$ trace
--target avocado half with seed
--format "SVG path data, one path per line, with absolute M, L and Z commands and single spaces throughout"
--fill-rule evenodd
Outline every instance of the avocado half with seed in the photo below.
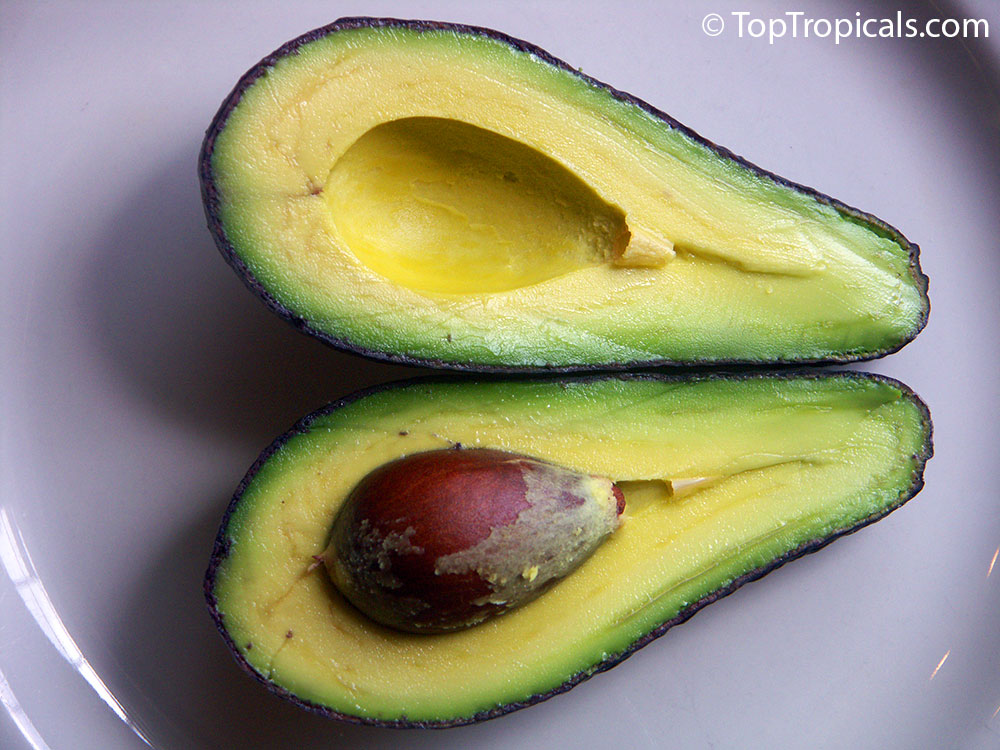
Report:
M 830 362 L 874 358 L 900 348 L 924 327 L 929 307 L 916 247 L 885 222 L 817 192 L 775 176 L 714 145 L 652 106 L 580 73 L 537 47 L 491 30 L 432 22 L 349 17 L 281 46 L 247 73 L 223 104 L 205 137 L 199 170 L 209 224 L 221 252 L 254 292 L 292 324 L 336 347 L 388 361 L 481 371 L 634 367 L 643 364 Z
M 338 719 L 393 727 L 452 726 L 484 720 L 543 700 L 613 666 L 705 605 L 783 564 L 880 518 L 920 490 L 924 463 L 931 454 L 931 421 L 925 405 L 902 384 L 877 375 L 843 373 L 674 376 L 618 375 L 511 381 L 418 380 L 382 386 L 338 401 L 300 421 L 262 453 L 240 485 L 221 525 L 204 586 L 215 622 L 241 665 L 274 691 L 307 708 Z M 611 479 L 625 496 L 619 527 L 574 571 L 529 603 L 467 629 L 435 635 L 407 633 L 381 626 L 355 609 L 335 588 L 318 558 L 327 551 L 337 513 L 362 479 L 402 458 L 446 448 L 501 450 Z

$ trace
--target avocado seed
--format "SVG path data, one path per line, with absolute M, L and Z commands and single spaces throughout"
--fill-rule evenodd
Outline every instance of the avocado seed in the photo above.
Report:
M 356 607 L 377 622 L 403 631 L 425 633 L 443 632 L 472 626 L 527 602 L 581 565 L 618 525 L 625 503 L 622 491 L 606 478 L 582 473 L 526 456 L 493 449 L 446 449 L 415 454 L 392 461 L 372 471 L 354 488 L 335 517 L 329 545 L 321 557 L 335 586 Z

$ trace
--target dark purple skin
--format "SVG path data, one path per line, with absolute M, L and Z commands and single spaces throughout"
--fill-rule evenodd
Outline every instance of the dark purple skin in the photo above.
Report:
M 303 418 L 262 452 L 241 481 L 224 515 L 204 580 L 204 592 L 212 618 L 235 659 L 244 670 L 274 693 L 309 711 L 344 722 L 390 728 L 447 728 L 471 724 L 495 718 L 535 704 L 567 691 L 596 674 L 611 669 L 676 625 L 685 622 L 702 608 L 732 593 L 745 584 L 758 579 L 792 560 L 817 551 L 834 541 L 879 520 L 904 504 L 922 489 L 924 466 L 933 453 L 931 416 L 925 403 L 905 384 L 883 375 L 853 371 L 784 370 L 780 371 L 728 372 L 718 371 L 693 375 L 653 373 L 616 373 L 567 377 L 551 379 L 568 385 L 606 379 L 676 382 L 719 379 L 744 380 L 758 378 L 872 380 L 889 384 L 917 406 L 922 413 L 926 436 L 921 452 L 911 456 L 914 463 L 911 483 L 890 506 L 850 527 L 837 530 L 826 537 L 811 540 L 765 565 L 749 572 L 692 604 L 620 652 L 573 676 L 561 685 L 547 692 L 534 695 L 524 701 L 511 703 L 472 715 L 438 722 L 372 719 L 344 714 L 302 699 L 267 680 L 242 655 L 226 629 L 214 595 L 216 569 L 228 554 L 230 542 L 226 534 L 230 518 L 249 484 L 266 461 L 291 438 L 308 432 L 313 421 L 353 402 L 385 390 L 443 383 L 471 382 L 460 376 L 419 378 L 382 384 L 357 392 L 330 404 Z
M 657 366 L 678 367 L 696 365 L 727 366 L 738 365 L 795 365 L 828 364 L 871 360 L 897 351 L 914 338 L 925 326 L 929 315 L 928 280 L 920 268 L 918 246 L 905 238 L 899 230 L 880 219 L 809 187 L 791 181 L 765 170 L 705 138 L 660 110 L 640 99 L 592 78 L 536 46 L 491 29 L 440 22 L 384 18 L 350 17 L 311 31 L 283 45 L 244 74 L 220 108 L 206 133 L 199 159 L 199 174 L 208 226 L 222 255 L 243 281 L 269 308 L 302 332 L 313 336 L 336 349 L 387 363 L 482 373 L 558 373 L 600 370 L 622 370 Z M 244 92 L 282 58 L 297 53 L 298 48 L 332 33 L 363 27 L 396 27 L 416 31 L 444 31 L 492 38 L 568 72 L 595 87 L 606 89 L 614 98 L 636 106 L 710 149 L 721 158 L 731 160 L 773 183 L 795 190 L 833 208 L 843 216 L 897 243 L 908 251 L 911 276 L 922 297 L 923 307 L 919 321 L 906 338 L 884 349 L 868 351 L 849 351 L 823 358 L 786 358 L 768 361 L 727 359 L 709 359 L 684 361 L 656 360 L 588 365 L 545 366 L 493 365 L 430 359 L 407 354 L 372 350 L 320 330 L 271 295 L 254 276 L 227 237 L 221 223 L 219 194 L 214 182 L 211 163 L 216 138 L 225 127 L 229 115 L 238 104 Z

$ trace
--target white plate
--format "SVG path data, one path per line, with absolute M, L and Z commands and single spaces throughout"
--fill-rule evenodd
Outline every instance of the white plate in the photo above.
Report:
M 481 747 L 1000 748 L 1000 563 L 987 575 L 1000 542 L 998 491 L 1000 223 L 1000 16 L 990 0 L 936 11 L 908 2 L 907 15 L 989 18 L 991 41 L 912 39 L 740 39 L 731 12 L 751 7 L 754 18 L 782 17 L 783 3 L 621 4 L 604 2 L 484 3 L 418 3 L 5 3 L 0 11 L 0 166 L 3 188 L 0 557 L 7 574 L 0 577 L 0 746 L 85 750 L 139 747 L 141 733 L 156 748 Z M 239 671 L 215 632 L 202 601 L 201 580 L 218 522 L 234 485 L 260 449 L 301 414 L 364 385 L 413 373 L 334 353 L 268 314 L 221 261 L 205 228 L 195 171 L 201 135 L 225 94 L 248 67 L 286 40 L 343 14 L 417 15 L 489 26 L 534 42 L 589 73 L 646 99 L 758 164 L 880 215 L 921 245 L 934 308 L 927 329 L 903 351 L 867 367 L 905 380 L 926 399 L 934 415 L 936 447 L 923 493 L 892 516 L 715 604 L 608 673 L 541 705 L 477 726 L 439 732 L 398 732 L 338 724 L 301 711 L 270 695 Z M 794 3 L 812 17 L 855 17 L 853 4 Z M 713 39 L 700 28 L 706 11 L 720 13 L 728 29 Z M 863 17 L 895 16 L 896 8 L 876 3 Z

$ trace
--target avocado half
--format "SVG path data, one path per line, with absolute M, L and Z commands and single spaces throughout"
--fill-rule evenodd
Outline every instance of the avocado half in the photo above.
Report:
M 621 375 L 514 381 L 418 380 L 386 385 L 345 398 L 304 418 L 263 452 L 241 482 L 222 522 L 204 584 L 215 622 L 240 664 L 272 690 L 306 708 L 340 720 L 396 727 L 447 727 L 488 719 L 551 697 L 614 665 L 703 607 L 779 566 L 878 519 L 905 502 L 921 488 L 924 463 L 932 453 L 930 416 L 924 404 L 901 383 L 871 374 L 840 372 L 685 376 Z M 404 456 L 449 446 L 502 449 L 611 478 L 626 496 L 621 526 L 577 570 L 533 602 L 471 629 L 438 635 L 410 634 L 388 629 L 365 617 L 342 598 L 314 557 L 326 548 L 335 514 L 355 485 L 373 469 Z
M 200 177 L 209 226 L 223 255 L 253 291 L 296 327 L 344 350 L 387 361 L 469 370 L 514 372 L 634 367 L 649 364 L 827 362 L 869 359 L 897 350 L 923 329 L 929 308 L 917 247 L 882 220 L 761 169 L 701 137 L 651 105 L 589 77 L 532 45 L 488 29 L 423 21 L 348 17 L 291 41 L 253 67 L 228 96 L 207 132 L 200 159 Z

